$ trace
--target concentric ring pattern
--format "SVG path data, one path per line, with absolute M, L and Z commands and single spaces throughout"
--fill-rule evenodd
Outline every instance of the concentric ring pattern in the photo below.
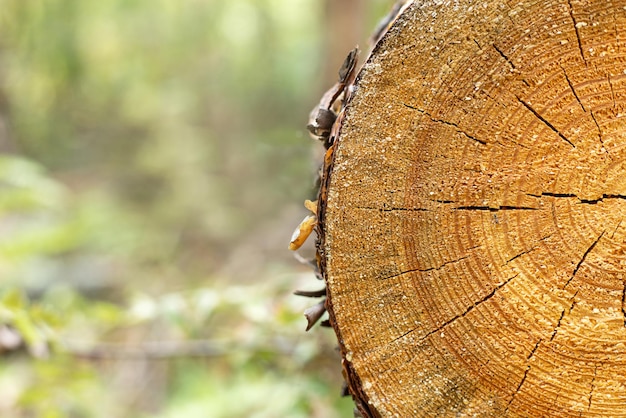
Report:
M 626 416 L 626 1 L 477 1 L 418 1 L 399 18 L 362 69 L 334 153 L 324 227 L 329 302 L 344 355 L 357 374 L 373 411 L 385 416 Z

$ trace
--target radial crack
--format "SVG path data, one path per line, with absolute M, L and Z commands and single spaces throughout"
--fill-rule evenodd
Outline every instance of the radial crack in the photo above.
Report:
M 418 271 L 425 272 L 426 272 L 434 270 L 439 270 L 450 264 L 456 263 L 465 259 L 469 258 L 469 255 L 456 259 L 445 262 L 438 267 L 433 267 L 421 270 Z
M 561 324 L 561 322 L 565 314 L 565 309 L 563 309 L 555 327 L 554 328 L 550 338 L 550 341 L 554 341 L 553 340 L 557 333 L 557 331 Z
M 617 231 L 621 225 L 623 220 L 624 219 L 620 219 L 619 223 L 618 224 L 612 234 L 610 238 L 613 239 L 614 236 Z
M 462 313 L 453 317 L 435 329 L 429 332 L 421 338 L 420 338 L 419 342 L 424 340 L 433 334 L 439 332 L 447 326 L 470 313 L 473 309 L 477 307 L 491 299 L 497 292 L 499 290 L 510 282 L 520 274 L 516 274 L 497 286 L 487 295 L 480 300 L 476 302 L 470 306 Z
M 503 210 L 539 210 L 539 208 L 531 207 L 527 207 L 505 206 L 500 206 L 496 208 L 487 206 L 460 206 L 453 209 L 455 210 L 459 210 L 482 211 L 486 211 L 495 212 Z
M 536 249 L 537 248 L 536 246 L 527 250 L 515 255 L 507 260 L 505 264 L 509 264 L 511 261 L 515 260 L 528 253 Z
M 626 280 L 622 279 L 622 286 L 623 284 L 621 303 L 621 309 L 623 316 L 624 327 L 626 327 Z
M 614 45 L 616 46 L 618 54 L 620 53 L 620 49 L 619 34 L 617 24 L 618 19 L 616 14 L 616 10 L 612 8 L 614 33 L 615 36 L 614 41 Z
M 557 333 L 563 319 L 566 313 L 566 309 L 563 309 L 557 323 L 554 328 L 550 338 L 550 342 L 553 341 Z M 576 303 L 575 299 L 578 293 L 578 289 L 571 298 L 571 302 L 570 306 L 567 311 L 568 316 L 569 315 L 573 309 Z
M 615 111 L 616 106 L 616 102 L 614 90 L 610 75 L 609 73 L 607 76 L 607 78 L 611 93 L 612 100 L 613 104 L 613 108 Z
M 470 139 L 483 145 L 485 145 L 488 143 L 486 141 L 475 137 L 469 134 L 464 131 L 455 123 L 448 121 L 440 119 L 435 118 L 429 113 L 422 109 L 403 103 L 404 106 L 411 109 L 416 111 L 429 117 L 431 121 L 438 123 L 444 124 L 456 128 L 456 132 L 461 134 Z
M 603 136 L 603 133 L 598 123 L 594 113 L 593 110 L 590 110 L 589 114 L 590 112 L 591 117 L 595 124 L 598 131 L 600 143 L 601 143 L 604 148 Z M 608 150 L 604 149 L 607 151 L 608 154 Z
M 542 197 L 567 198 L 575 198 L 579 200 L 579 204 L 596 204 L 606 199 L 617 199 L 626 200 L 626 195 L 614 194 L 604 194 L 597 198 L 593 199 L 585 199 L 581 198 L 575 194 L 569 193 L 561 193 L 543 192 L 539 195 L 526 193 L 526 195 L 534 197 Z
M 566 193 L 556 193 L 546 192 L 542 192 L 540 196 L 541 197 L 545 196 L 549 197 L 564 198 L 578 198 L 578 196 L 574 194 Z
M 415 329 L 412 329 L 393 339 L 391 342 L 394 342 L 401 339 L 415 331 Z
M 575 148 L 575 145 L 553 125 L 537 112 L 532 106 L 516 96 L 517 100 L 528 110 L 536 117 L 554 132 L 562 139 L 574 148 Z
M 575 90 L 573 85 L 567 74 L 567 73 L 563 67 L 562 65 L 561 68 L 564 74 L 566 80 L 574 96 L 584 112 L 586 113 L 587 111 Z
M 362 206 L 358 206 L 360 207 L 356 207 L 356 209 L 365 210 L 374 210 L 382 212 L 404 211 L 413 212 L 428 212 L 432 210 L 425 208 L 416 208 L 394 207 L 380 207 Z
M 504 60 L 505 60 L 515 71 L 516 67 L 513 62 L 509 59 L 509 57 L 504 54 L 496 45 L 495 43 L 491 45 L 493 46 L 493 47 Z
M 626 196 L 625 195 L 613 194 L 603 194 L 600 198 L 594 199 L 580 199 L 579 197 L 580 203 L 587 204 L 595 204 L 604 200 L 605 199 L 619 199 L 626 200 Z
M 436 271 L 441 269 L 450 264 L 456 263 L 461 261 L 470 257 L 471 256 L 467 255 L 456 259 L 447 261 L 437 267 L 431 267 L 424 269 L 414 269 L 403 271 L 402 272 L 381 278 L 381 280 L 385 280 L 400 276 L 406 274 L 416 272 L 427 272 L 435 270 Z
M 542 341 L 542 338 L 539 338 L 539 339 L 532 350 L 531 351 L 527 357 L 527 359 L 529 362 L 534 355 Z
M 530 364 L 526 369 L 522 378 L 516 390 L 512 395 L 505 409 L 505 413 L 507 412 L 515 397 L 519 392 L 526 379 L 531 367 L 530 368 Z
M 582 264 L 583 264 L 585 260 L 588 255 L 593 249 L 595 247 L 606 231 L 605 229 L 598 237 L 589 247 L 584 253 L 580 260 L 573 271 L 572 275 L 571 276 L 563 287 L 564 290 L 574 278 Z
M 512 395 L 506 407 L 505 412 L 507 412 L 514 399 L 516 395 L 520 392 L 521 388 L 525 381 L 531 368 L 530 364 L 527 364 L 527 366 L 523 376 L 516 390 Z M 527 362 L 530 362 L 542 341 L 541 337 L 535 345 L 527 357 Z
M 594 367 L 594 374 L 592 380 L 590 384 L 590 389 L 588 401 L 588 411 L 590 410 L 592 401 L 593 394 L 594 388 L 595 390 L 595 385 L 594 385 L 597 374 L 597 367 L 598 366 Z
M 391 207 L 389 208 L 385 208 L 379 209 L 384 212 L 401 211 L 405 211 L 414 212 L 412 211 L 419 212 L 427 212 L 431 211 L 430 209 L 422 208 L 415 208 L 395 207 Z
M 572 5 L 571 0 L 567 0 L 567 2 L 569 6 L 569 13 L 573 23 L 577 40 L 578 44 L 579 51 L 582 59 L 586 66 L 588 65 L 584 55 L 581 38 L 579 30 L 579 23 L 577 22 L 573 12 L 573 8 Z
M 539 245 L 536 245 L 527 250 L 522 251 L 506 261 L 505 265 L 524 255 L 529 253 L 533 251 L 538 248 L 539 248 Z M 552 234 L 548 234 L 548 235 L 538 240 L 540 241 L 544 241 L 552 236 Z

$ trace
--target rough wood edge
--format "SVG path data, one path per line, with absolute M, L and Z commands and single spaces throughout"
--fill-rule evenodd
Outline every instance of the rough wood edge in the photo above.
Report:
M 331 174 L 334 163 L 334 151 L 336 142 L 340 136 L 346 109 L 350 103 L 361 76 L 361 71 L 364 65 L 368 63 L 379 48 L 382 41 L 400 15 L 416 1 L 414 0 L 398 0 L 387 16 L 381 20 L 370 39 L 370 46 L 368 54 L 357 71 L 355 76 L 351 82 L 346 84 L 343 91 L 344 97 L 341 107 L 331 130 L 330 137 L 327 143 L 328 147 L 324 159 L 320 177 L 320 185 L 318 193 L 317 224 L 315 229 L 317 237 L 316 242 L 316 256 L 318 268 L 326 283 L 327 279 L 325 245 L 325 220 L 328 189 L 331 179 Z M 329 322 L 337 336 L 342 362 L 342 372 L 349 392 L 352 397 L 359 412 L 364 418 L 380 418 L 381 414 L 370 404 L 369 399 L 362 388 L 362 383 L 351 363 L 346 357 L 346 351 L 340 330 L 336 324 L 331 295 L 327 292 L 325 302 L 325 307 L 329 317 Z

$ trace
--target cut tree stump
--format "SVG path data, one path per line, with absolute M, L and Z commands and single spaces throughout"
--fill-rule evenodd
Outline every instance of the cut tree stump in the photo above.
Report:
M 415 1 L 396 19 L 360 70 L 343 111 L 335 125 L 322 182 L 318 212 L 319 260 L 327 288 L 327 308 L 340 344 L 348 386 L 363 416 L 436 417 L 531 417 L 626 416 L 626 1 Z

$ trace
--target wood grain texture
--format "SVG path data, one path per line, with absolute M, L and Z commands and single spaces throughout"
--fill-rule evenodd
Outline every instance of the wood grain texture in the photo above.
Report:
M 438 416 L 531 417 L 626 416 L 626 96 L 626 1 L 458 1 L 417 1 L 403 13 L 380 42 L 358 76 L 326 176 L 327 196 L 321 208 L 322 252 L 331 319 L 341 344 L 346 372 L 363 414 L 371 416 L 429 417 Z

